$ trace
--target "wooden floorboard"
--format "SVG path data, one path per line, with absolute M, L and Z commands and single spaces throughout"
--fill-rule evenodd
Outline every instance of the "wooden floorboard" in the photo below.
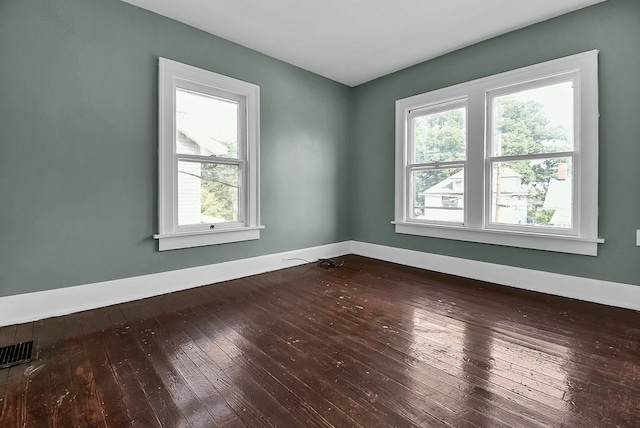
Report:
M 32 362 L 0 370 L 0 427 L 524 427 L 640 427 L 640 312 L 608 307 L 445 275 L 356 256 L 345 256 L 343 267 L 329 268 L 312 264 L 47 320 L 0 328 L 0 346 L 35 340 L 35 354 Z

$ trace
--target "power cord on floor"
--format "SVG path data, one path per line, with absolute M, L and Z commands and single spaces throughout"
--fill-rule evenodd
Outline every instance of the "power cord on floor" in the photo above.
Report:
M 318 258 L 317 262 L 318 266 L 329 267 L 340 267 L 344 265 L 344 260 L 339 261 L 334 258 Z M 293 261 L 298 260 L 303 261 L 309 263 L 313 263 L 313 262 L 303 258 L 285 258 L 287 259 L 283 259 L 283 261 Z
M 303 258 L 284 258 L 281 260 L 286 261 L 294 261 L 298 260 L 300 261 L 304 261 L 308 263 L 313 263 L 313 262 Z
M 318 260 L 318 264 L 319 266 L 330 267 L 340 267 L 344 265 L 344 260 L 337 261 L 335 258 L 328 258 L 324 259 L 320 258 Z

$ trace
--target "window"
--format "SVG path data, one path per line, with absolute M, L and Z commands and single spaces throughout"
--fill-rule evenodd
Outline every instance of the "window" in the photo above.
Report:
M 597 244 L 603 242 L 597 235 L 597 164 L 598 140 L 597 51 L 591 51 L 469 82 L 396 101 L 396 172 L 395 231 L 401 233 L 590 255 L 597 255 Z
M 159 57 L 159 234 L 153 236 L 159 240 L 159 250 L 165 250 L 259 239 L 261 227 L 259 221 L 259 86 Z
M 466 157 L 466 100 L 458 100 L 411 111 L 408 115 L 412 131 L 410 135 L 410 162 L 407 166 L 410 179 L 412 208 L 408 211 L 415 214 L 410 217 L 414 222 L 447 222 L 464 224 L 464 212 L 462 206 L 458 206 L 457 199 L 464 199 L 464 184 L 463 180 Z

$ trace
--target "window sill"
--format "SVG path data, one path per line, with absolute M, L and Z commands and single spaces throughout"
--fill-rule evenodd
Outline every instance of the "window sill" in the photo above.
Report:
M 395 226 L 395 233 L 406 234 L 465 241 L 532 249 L 593 256 L 597 256 L 597 244 L 604 243 L 604 239 L 595 238 L 593 239 L 567 236 L 533 233 L 479 229 L 474 229 L 452 226 L 438 226 L 401 222 L 392 222 Z
M 260 238 L 260 231 L 265 226 L 252 227 L 232 228 L 207 231 L 170 234 L 156 234 L 152 236 L 159 241 L 159 251 L 178 249 L 221 244 L 251 240 L 256 240 Z

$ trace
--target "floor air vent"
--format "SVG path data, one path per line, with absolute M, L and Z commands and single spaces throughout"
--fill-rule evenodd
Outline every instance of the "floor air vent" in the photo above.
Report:
M 0 348 L 0 370 L 14 365 L 25 363 L 31 360 L 33 348 L 33 341 L 29 341 Z

